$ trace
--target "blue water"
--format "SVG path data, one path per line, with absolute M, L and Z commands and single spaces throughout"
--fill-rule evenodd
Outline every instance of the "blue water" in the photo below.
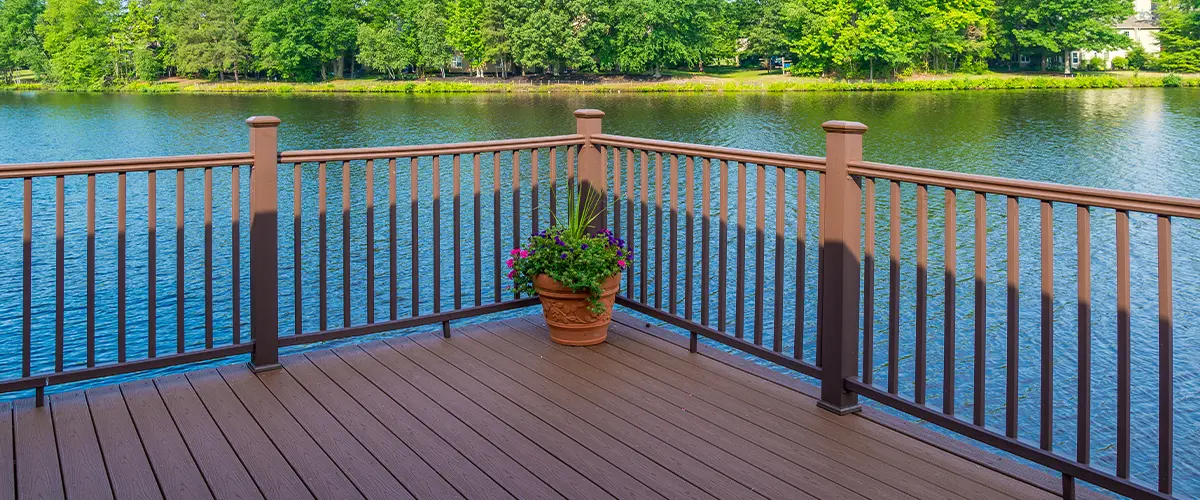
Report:
M 940 169 L 1200 198 L 1200 91 L 1193 89 L 1127 89 L 1121 90 L 883 94 L 596 96 L 163 96 L 68 94 L 0 94 L 0 163 L 241 151 L 248 147 L 244 117 L 261 113 L 281 117 L 280 147 L 290 149 L 420 144 L 572 133 L 572 109 L 592 106 L 606 110 L 605 131 L 618 134 L 817 155 L 823 154 L 822 120 L 855 119 L 872 127 L 865 139 L 867 159 Z M 1200 241 L 1197 221 L 1174 221 L 1175 381 L 1175 493 L 1200 496 L 1198 367 L 1197 257 Z M 1150 485 L 1157 476 L 1157 256 L 1154 218 L 1136 213 L 1131 220 L 1133 303 L 1133 475 Z M 1113 211 L 1093 210 L 1092 458 L 1097 467 L 1112 471 L 1115 458 L 1115 224 Z M 1075 208 L 1055 206 L 1054 450 L 1073 458 L 1076 402 Z M 1040 384 L 1040 262 L 1037 202 L 1021 203 L 1020 436 L 1037 443 Z M 0 378 L 20 376 L 21 284 L 21 180 L 0 181 L 0 249 L 0 326 Z M 53 370 L 55 312 L 54 178 L 34 181 L 33 371 Z M 83 366 L 86 341 L 86 178 L 65 179 L 65 329 L 66 368 Z M 1005 330 L 1005 201 L 993 196 L 988 213 L 988 425 L 1001 430 L 1004 423 Z M 116 359 L 116 175 L 97 176 L 97 359 L 102 363 Z M 147 355 L 147 175 L 128 175 L 128 357 L 134 360 Z M 973 326 L 973 197 L 958 193 L 956 413 L 972 414 Z M 176 352 L 175 172 L 157 173 L 157 353 Z M 185 174 L 185 344 L 190 351 L 204 346 L 203 172 Z M 214 168 L 213 256 L 214 328 L 218 346 L 232 340 L 231 170 Z M 943 190 L 930 188 L 928 404 L 941 407 L 944 296 Z M 916 220 L 915 187 L 903 185 L 900 389 L 911 398 L 914 378 Z M 318 330 L 317 165 L 302 166 L 303 331 Z M 351 325 L 367 322 L 365 163 L 351 163 Z M 887 386 L 888 183 L 878 186 L 874 382 Z M 341 164 L 329 164 L 329 326 L 342 326 Z M 424 313 L 433 309 L 432 166 L 427 158 L 420 163 L 419 290 L 416 299 Z M 288 164 L 280 169 L 281 326 L 293 332 L 292 171 Z M 388 316 L 387 164 L 375 164 L 376 319 Z M 408 162 L 401 161 L 398 174 L 398 303 L 401 317 L 412 309 Z M 441 162 L 441 307 L 453 307 L 452 164 L 447 156 Z M 807 177 L 806 360 L 814 361 L 817 178 Z M 766 169 L 765 343 L 773 342 L 775 171 Z M 493 299 L 491 154 L 482 158 L 483 302 Z M 248 170 L 241 169 L 241 335 L 248 336 Z M 794 297 L 796 172 L 788 172 L 785 193 L 787 214 L 784 297 Z M 511 155 L 501 155 L 501 249 L 511 247 Z M 474 304 L 473 238 L 465 237 L 462 249 L 464 304 Z M 473 235 L 470 162 L 463 161 L 463 235 Z M 792 351 L 795 301 L 784 300 L 784 351 Z M 541 151 L 541 225 L 548 224 L 547 151 Z M 756 243 L 752 230 L 747 238 L 747 294 L 753 299 Z M 757 168 L 748 172 L 748 225 L 755 226 Z M 521 231 L 530 231 L 529 171 L 525 167 Z M 664 173 L 683 202 L 684 166 Z M 731 172 L 730 221 L 736 221 L 736 176 Z M 712 211 L 718 209 L 717 166 L 713 165 Z M 733 322 L 735 287 L 728 288 L 729 324 Z M 712 263 L 709 292 L 717 293 L 716 262 Z M 698 283 L 702 264 L 697 247 L 693 279 Z M 640 256 L 651 257 L 658 245 L 652 238 Z M 733 260 L 735 230 L 725 242 Z M 747 306 L 747 332 L 753 326 L 753 306 Z M 560 151 L 560 182 L 566 168 Z

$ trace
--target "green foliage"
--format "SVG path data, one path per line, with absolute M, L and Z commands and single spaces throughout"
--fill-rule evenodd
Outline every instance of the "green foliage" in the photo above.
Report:
M 1092 72 L 1103 71 L 1108 68 L 1106 68 L 1106 64 L 1104 58 L 1099 56 L 1095 56 L 1087 60 L 1084 66 L 1084 70 Z
M 544 274 L 571 290 L 589 293 L 589 309 L 596 314 L 604 313 L 605 307 L 600 300 L 603 282 L 632 264 L 633 253 L 622 239 L 607 230 L 592 234 L 571 234 L 565 227 L 556 225 L 547 230 L 534 234 L 522 247 L 511 250 L 509 260 L 505 263 L 511 270 L 507 276 L 513 280 L 516 291 L 531 295 L 536 293 L 533 283 L 534 277 Z
M 1173 74 L 1168 74 L 1162 78 L 1162 83 L 1163 87 L 1183 87 L 1183 79 L 1179 75 Z
M 1075 50 L 1099 50 L 1125 48 L 1131 45 L 1130 39 L 1113 28 L 1114 24 L 1134 14 L 1132 4 L 1129 0 L 1006 0 L 1000 4 L 1001 23 L 1009 37 L 1011 45 L 1026 52 L 1035 51 L 1043 55 L 1056 54 L 1066 55 Z M 1049 69 L 1045 58 L 1043 58 L 1044 69 Z
M 244 23 L 239 22 L 236 0 L 181 0 L 181 6 L 175 22 L 175 35 L 178 47 L 175 53 L 175 62 L 180 72 L 191 74 L 223 74 L 232 70 L 237 81 L 240 66 L 249 53 Z
M 0 5 L 0 84 L 12 81 L 14 72 L 21 67 L 42 71 L 45 63 L 45 56 L 35 26 L 45 7 L 39 0 L 1 0 Z
M 1110 62 L 1113 70 L 1127 70 L 1130 66 L 1129 61 L 1126 57 L 1118 56 L 1113 58 Z
M 1162 70 L 1175 72 L 1192 73 L 1200 72 L 1200 0 L 1169 0 L 1159 5 L 1157 11 L 1162 29 L 1156 34 L 1162 50 L 1159 66 Z

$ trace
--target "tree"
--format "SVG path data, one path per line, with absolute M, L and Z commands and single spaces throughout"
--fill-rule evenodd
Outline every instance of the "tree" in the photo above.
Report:
M 705 45 L 719 39 L 713 25 L 720 19 L 719 11 L 720 3 L 712 0 L 680 0 L 668 2 L 653 0 L 619 0 L 617 6 L 616 40 L 618 45 L 618 60 L 623 71 L 636 72 L 652 70 L 657 78 L 664 67 L 674 65 L 693 65 L 701 63 Z
M 491 36 L 492 32 L 488 28 L 489 20 L 482 0 L 449 0 L 447 7 L 447 15 L 446 38 L 451 47 L 461 53 L 478 77 L 483 77 L 483 72 L 485 65 L 496 56 L 497 52 Z
M 358 14 L 355 2 L 351 0 L 324 0 L 329 2 L 327 13 L 323 16 L 321 21 L 322 25 L 318 40 L 318 45 L 321 56 L 321 71 L 322 79 L 326 78 L 325 64 L 331 61 L 335 78 L 340 78 L 345 75 L 347 59 L 352 56 L 357 35 Z
M 1127 0 L 1002 0 L 999 4 L 1004 20 L 1017 46 L 1041 51 L 1043 55 L 1043 70 L 1047 69 L 1047 55 L 1058 53 L 1064 56 L 1065 72 L 1070 73 L 1069 53 L 1074 50 L 1101 50 L 1128 47 L 1131 41 L 1115 29 L 1112 25 L 1134 14 L 1132 4 Z
M 883 0 L 861 0 L 856 6 L 857 16 L 854 25 L 858 42 L 857 49 L 853 55 L 858 60 L 866 60 L 868 64 L 869 79 L 874 80 L 874 68 L 877 61 L 893 68 L 907 60 L 907 54 L 911 46 L 911 41 L 903 39 L 896 14 Z
M 175 57 L 180 71 L 188 73 L 200 73 L 217 74 L 223 81 L 225 72 L 232 72 L 236 83 L 239 79 L 240 68 L 249 51 L 243 26 L 239 19 L 236 0 L 183 0 L 176 25 L 175 35 L 177 47 Z
M 251 24 L 247 37 L 256 68 L 270 76 L 288 79 L 310 79 L 320 71 L 319 67 L 323 62 L 320 44 L 323 30 L 322 20 L 328 5 L 307 0 L 246 0 L 247 18 Z
M 119 7 L 115 0 L 49 0 L 36 30 L 43 40 L 43 46 L 48 58 L 48 79 L 66 88 L 92 89 L 104 86 L 115 78 L 114 63 L 113 22 Z
M 1165 71 L 1192 73 L 1200 72 L 1200 0 L 1171 0 L 1159 6 L 1158 10 L 1162 30 L 1156 34 L 1162 50 L 1158 66 Z
M 42 47 L 42 43 L 35 29 L 37 21 L 45 7 L 40 0 L 3 0 L 0 4 L 0 76 L 4 82 L 12 81 L 12 72 L 20 68 L 31 69 L 38 73 L 44 72 L 45 56 Z
M 856 54 L 858 32 L 853 23 L 857 13 L 850 0 L 788 0 L 781 9 L 785 32 L 790 50 L 798 56 L 793 66 L 792 74 L 809 75 L 824 75 L 850 66 Z
M 399 25 L 389 25 L 374 26 L 367 24 L 359 24 L 356 41 L 359 51 L 357 58 L 363 64 L 372 69 L 386 73 L 390 79 L 395 79 L 403 69 L 416 63 L 415 53 L 409 44 L 404 43 Z
M 439 69 L 445 78 L 445 68 L 450 63 L 452 52 L 447 40 L 446 20 L 439 3 L 435 0 L 423 0 L 420 5 L 413 19 L 415 24 L 418 53 L 418 66 L 420 70 L 429 69 Z

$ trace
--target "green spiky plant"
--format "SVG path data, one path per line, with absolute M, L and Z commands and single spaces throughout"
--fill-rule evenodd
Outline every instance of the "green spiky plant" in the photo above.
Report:
M 532 235 L 525 244 L 510 251 L 510 258 L 506 264 L 511 269 L 508 275 L 513 281 L 515 291 L 528 294 L 537 294 L 532 282 L 537 275 L 545 274 L 563 286 L 575 291 L 588 293 L 589 310 L 597 314 L 605 312 L 605 305 L 600 301 L 604 281 L 631 265 L 633 253 L 625 241 L 606 229 L 592 233 L 588 230 L 601 214 L 599 209 L 602 198 L 600 194 L 579 188 L 569 190 L 566 211 L 563 217 L 555 215 L 552 227 Z

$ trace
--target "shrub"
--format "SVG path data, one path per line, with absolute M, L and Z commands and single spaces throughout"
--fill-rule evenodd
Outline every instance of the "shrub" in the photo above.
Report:
M 1129 69 L 1129 62 L 1127 58 L 1120 56 L 1116 56 L 1111 61 L 1112 69 L 1117 70 L 1125 70 Z
M 1103 58 L 1099 56 L 1095 56 L 1088 60 L 1084 66 L 1085 71 L 1104 71 L 1106 68 L 1106 64 Z
M 1128 52 L 1128 63 L 1130 68 L 1138 70 L 1144 70 L 1149 69 L 1148 62 L 1149 64 L 1150 57 L 1141 45 L 1136 45 Z
M 1171 73 L 1167 75 L 1162 78 L 1162 85 L 1165 87 L 1179 87 L 1183 86 L 1183 79 L 1179 75 Z

